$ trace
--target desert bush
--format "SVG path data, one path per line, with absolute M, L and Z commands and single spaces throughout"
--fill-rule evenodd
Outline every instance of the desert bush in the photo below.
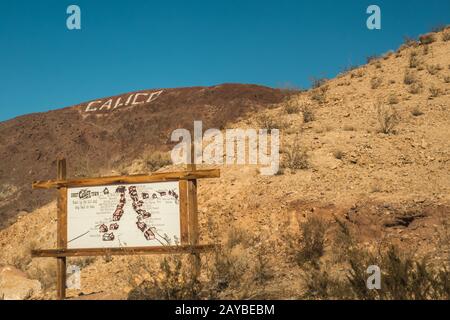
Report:
M 305 124 L 306 123 L 311 122 L 315 120 L 315 115 L 313 110 L 310 105 L 303 105 L 301 109 L 301 112 L 303 116 L 303 120 Z
M 360 68 L 357 69 L 353 72 L 351 74 L 351 78 L 362 78 L 365 74 L 364 69 Z
M 394 105 L 399 103 L 399 99 L 397 95 L 395 94 L 390 94 L 388 98 L 388 102 L 390 105 Z
M 320 262 L 320 258 L 324 255 L 325 245 L 325 234 L 328 227 L 326 222 L 319 217 L 311 216 L 304 222 L 299 225 L 298 234 L 290 237 L 287 244 L 288 246 L 288 253 L 299 266 L 307 265 L 314 268 L 319 266 Z
M 417 77 L 415 73 L 410 71 L 406 71 L 404 77 L 404 84 L 409 85 L 410 85 L 416 82 L 417 81 Z
M 41 284 L 44 291 L 52 288 L 56 285 L 57 274 L 56 273 L 57 268 L 56 267 L 56 261 L 53 261 L 53 259 L 50 259 L 44 262 L 40 262 L 38 266 L 34 266 L 27 271 L 28 276 L 33 279 L 37 279 Z
M 409 67 L 412 68 L 417 68 L 421 63 L 421 62 L 416 51 L 412 51 L 410 54 L 409 59 Z
M 321 78 L 311 77 L 311 80 L 310 78 L 312 88 L 315 89 L 319 88 L 323 86 L 327 83 L 328 79 L 326 78 Z
M 380 56 L 378 55 L 370 55 L 372 56 L 368 56 L 366 59 L 366 62 L 369 64 L 373 62 L 375 62 L 380 59 Z
M 399 124 L 400 118 L 396 110 L 392 106 L 383 104 L 382 102 L 379 102 L 375 105 L 379 127 L 379 133 L 389 134 L 393 133 L 395 128 Z
M 431 44 L 432 43 L 436 41 L 436 39 L 435 34 L 431 33 L 428 34 L 419 36 L 419 42 L 423 45 Z
M 413 300 L 436 299 L 448 300 L 450 296 L 450 273 L 447 265 L 439 269 L 431 266 L 425 259 L 414 260 L 409 253 L 400 254 L 399 249 L 392 245 L 386 248 L 381 248 L 375 253 L 360 248 L 345 223 L 338 221 L 337 234 L 333 246 L 340 254 L 344 268 L 342 272 L 331 275 L 329 271 L 334 268 L 322 260 L 315 266 L 303 265 L 305 285 L 307 290 L 303 298 L 337 299 L 380 300 Z M 379 266 L 381 273 L 381 290 L 371 290 L 367 288 L 367 268 L 371 265 Z M 343 239 L 342 244 L 339 239 Z
M 418 41 L 415 39 L 408 36 L 404 36 L 403 39 L 404 37 L 404 47 L 417 47 L 418 45 Z
M 265 298 L 265 286 L 272 278 L 273 272 L 268 252 L 274 245 L 254 234 L 249 234 L 240 229 L 231 228 L 227 235 L 226 240 L 219 240 L 217 224 L 208 222 L 208 232 L 214 232 L 209 236 L 216 245 L 212 251 L 203 253 L 199 266 L 200 273 L 194 271 L 194 263 L 192 256 L 180 255 L 175 254 L 162 259 L 157 269 L 150 268 L 148 263 L 140 263 L 137 268 L 149 275 L 151 280 L 146 280 L 136 286 L 131 280 L 134 289 L 129 293 L 128 300 L 173 300 L 224 299 L 240 299 Z
M 408 92 L 410 92 L 412 94 L 416 94 L 420 93 L 423 87 L 422 83 L 418 82 L 416 82 L 414 83 L 408 87 Z
M 299 113 L 300 109 L 299 105 L 294 101 L 291 100 L 285 104 L 284 109 L 287 114 L 295 114 Z
M 432 85 L 429 89 L 430 94 L 433 98 L 437 97 L 441 94 L 441 90 L 437 87 L 434 85 Z
M 437 64 L 438 65 L 427 65 L 427 67 L 426 67 L 428 72 L 432 75 L 436 75 L 441 69 L 442 71 L 442 67 L 441 66 Z
M 450 39 L 450 30 L 447 30 L 443 32 L 442 37 L 442 41 L 449 41 Z
M 371 88 L 373 89 L 377 89 L 382 83 L 382 79 L 379 77 L 373 77 L 371 80 Z
M 281 129 L 282 125 L 275 117 L 265 114 L 263 114 L 259 116 L 257 120 L 260 127 L 268 130 L 268 133 L 272 133 L 270 132 L 274 129 Z
M 328 87 L 327 85 L 324 85 L 320 87 L 313 90 L 312 89 L 311 95 L 311 99 L 314 101 L 319 102 L 317 103 L 322 104 L 326 103 Z
M 309 162 L 308 155 L 306 149 L 302 147 L 298 141 L 298 136 L 295 141 L 292 145 L 287 147 L 284 153 L 285 153 L 281 163 L 281 169 L 302 170 L 309 168 Z
M 450 76 L 445 76 L 444 79 L 445 84 L 446 83 L 450 83 Z
M 155 171 L 159 170 L 159 169 L 172 164 L 172 162 L 169 154 L 167 153 L 156 151 L 157 152 L 152 152 L 145 154 L 143 160 L 147 168 L 151 171 Z

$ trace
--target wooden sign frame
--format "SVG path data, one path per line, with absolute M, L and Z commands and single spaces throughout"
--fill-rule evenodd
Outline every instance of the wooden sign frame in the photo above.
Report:
M 188 253 L 192 255 L 193 271 L 194 275 L 200 273 L 200 253 L 212 249 L 214 245 L 199 245 L 199 240 L 197 198 L 197 179 L 220 177 L 220 169 L 197 170 L 195 165 L 188 165 L 186 171 L 156 173 L 149 175 L 139 175 L 104 177 L 76 179 L 67 180 L 66 159 L 59 159 L 57 163 L 57 179 L 55 180 L 33 182 L 32 189 L 57 189 L 57 249 L 49 249 L 32 250 L 32 257 L 53 257 L 57 259 L 57 297 L 61 300 L 66 298 L 66 258 L 77 256 L 99 256 L 124 255 L 170 254 Z M 179 181 L 180 203 L 180 225 L 181 245 L 173 246 L 126 247 L 120 248 L 101 248 L 67 249 L 67 195 L 69 187 L 86 187 L 122 184 L 162 182 L 167 181 Z

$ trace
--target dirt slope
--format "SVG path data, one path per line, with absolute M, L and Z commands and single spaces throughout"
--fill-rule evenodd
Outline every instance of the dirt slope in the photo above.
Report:
M 117 168 L 123 163 L 136 158 L 151 150 L 166 150 L 171 147 L 170 134 L 176 128 L 191 128 L 195 119 L 201 119 L 208 127 L 221 128 L 229 121 L 234 121 L 248 113 L 263 109 L 282 101 L 286 93 L 279 90 L 253 85 L 226 84 L 212 87 L 201 87 L 143 91 L 136 93 L 129 93 L 113 97 L 100 99 L 91 105 L 87 103 L 45 113 L 25 115 L 0 124 L 0 228 L 9 224 L 20 211 L 29 212 L 49 202 L 54 195 L 49 192 L 31 191 L 31 181 L 55 178 L 55 158 L 60 157 L 67 157 L 70 176 L 93 174 L 101 169 Z M 152 97 L 150 93 L 160 93 Z
M 432 44 L 410 44 L 356 69 L 343 73 L 320 88 L 297 94 L 289 103 L 281 103 L 275 107 L 258 113 L 247 113 L 239 119 L 230 117 L 227 127 L 256 128 L 261 126 L 263 116 L 281 129 L 283 160 L 289 152 L 305 149 L 308 166 L 302 169 L 293 169 L 287 164 L 283 174 L 271 177 L 260 176 L 257 166 L 221 166 L 222 175 L 220 179 L 201 181 L 199 185 L 199 207 L 202 231 L 207 229 L 209 219 L 221 225 L 223 234 L 233 226 L 258 234 L 266 241 L 271 241 L 270 256 L 274 277 L 267 289 L 267 297 L 297 298 L 303 290 L 299 282 L 299 269 L 286 258 L 284 236 L 299 223 L 312 216 L 319 216 L 333 224 L 333 216 L 349 223 L 362 245 L 372 249 L 382 242 L 395 244 L 420 256 L 427 255 L 438 264 L 449 257 L 447 231 L 450 224 L 450 57 L 450 41 L 444 41 L 440 32 Z M 56 222 L 48 216 L 54 209 L 54 203 L 21 218 L 16 224 L 0 232 L 0 260 L 11 263 L 18 259 L 17 251 L 26 253 L 28 247 L 47 247 L 55 244 L 51 234 Z M 82 293 L 113 292 L 123 298 L 131 288 L 130 283 L 142 281 L 142 276 L 131 271 L 138 258 L 116 257 L 112 259 L 98 258 L 85 265 L 82 274 Z M 381 133 L 376 108 L 378 102 L 393 109 L 398 115 L 398 124 L 390 134 Z M 18 260 L 33 275 L 41 262 Z M 25 225 L 32 225 L 30 235 L 38 232 L 39 236 L 23 237 Z M 111 275 L 111 281 L 98 281 L 99 276 Z M 413 73 L 414 81 L 405 81 L 405 76 Z M 131 171 L 142 171 L 137 161 Z M 305 122 L 305 117 L 311 114 L 314 121 Z M 327 243 L 333 236 L 332 230 L 327 236 Z M 81 291 L 72 291 L 71 296 L 77 296 Z M 202 241 L 209 241 L 203 232 Z

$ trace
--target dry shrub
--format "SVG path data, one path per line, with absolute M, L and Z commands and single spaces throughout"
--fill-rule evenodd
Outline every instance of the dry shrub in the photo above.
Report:
M 319 78 L 311 77 L 311 80 L 310 78 L 312 88 L 315 89 L 319 88 L 323 86 L 327 83 L 328 79 L 326 78 Z
M 172 162 L 169 154 L 164 152 L 157 151 L 155 152 L 148 153 L 144 155 L 143 160 L 147 168 L 151 171 L 155 171 L 159 170 L 159 169 L 172 164 Z
M 408 91 L 408 92 L 412 94 L 416 94 L 420 93 L 423 87 L 423 84 L 419 82 L 416 82 L 409 86 Z
M 299 105 L 295 101 L 291 100 L 285 104 L 284 109 L 286 113 L 292 115 L 290 114 L 295 114 L 299 113 L 300 109 Z
M 412 68 L 418 68 L 421 63 L 421 62 L 416 51 L 412 51 L 409 58 L 409 67 Z
M 427 67 L 426 67 L 428 72 L 432 75 L 436 75 L 441 69 L 442 71 L 442 67 L 438 64 L 436 65 L 427 65 Z
M 294 144 L 288 146 L 284 152 L 285 154 L 281 163 L 281 168 L 283 169 L 300 170 L 304 170 L 309 168 L 309 160 L 307 152 L 305 148 L 300 145 L 298 137 L 297 136 Z
M 398 113 L 392 106 L 383 104 L 382 102 L 377 102 L 375 107 L 377 114 L 377 118 L 379 125 L 379 133 L 390 134 L 394 132 L 394 128 L 399 124 L 400 120 Z
M 281 129 L 283 126 L 279 120 L 275 119 L 275 117 L 270 115 L 264 114 L 263 114 L 259 116 L 257 120 L 260 127 L 264 129 L 267 129 L 269 134 L 274 129 Z
M 444 79 L 445 84 L 446 83 L 450 83 L 450 76 L 445 76 Z
M 382 80 L 381 77 L 373 77 L 371 80 L 371 88 L 373 89 L 377 89 L 382 84 Z
M 212 252 L 203 253 L 200 265 L 200 274 L 194 273 L 192 256 L 175 254 L 162 259 L 157 270 L 149 268 L 147 264 L 143 263 L 137 266 L 149 274 L 151 280 L 147 280 L 138 285 L 134 285 L 134 289 L 129 293 L 128 300 L 183 300 L 214 299 L 262 299 L 266 297 L 265 288 L 267 284 L 272 278 L 273 271 L 269 259 L 269 253 L 274 243 L 270 243 L 258 236 L 249 234 L 240 229 L 231 228 L 225 241 L 219 241 L 217 236 L 218 232 L 218 226 L 209 222 L 208 231 L 214 233 L 211 237 L 217 245 Z
M 44 261 L 40 260 L 37 265 L 31 267 L 27 272 L 28 276 L 33 279 L 37 279 L 41 283 L 43 291 L 53 288 L 56 284 L 56 269 L 57 271 L 56 261 L 53 259 L 45 259 Z
M 287 246 L 288 254 L 298 266 L 302 266 L 307 265 L 314 268 L 319 266 L 321 257 L 324 255 L 325 247 L 325 233 L 327 229 L 327 223 L 322 219 L 315 216 L 311 216 L 304 222 L 299 225 L 298 233 L 286 237 L 285 241 Z
M 326 85 L 324 85 L 320 87 L 313 90 L 312 89 L 311 95 L 311 99 L 314 101 L 319 102 L 317 103 L 322 104 L 326 103 L 327 97 L 328 86 Z
M 416 73 L 412 72 L 408 70 L 405 72 L 404 79 L 404 84 L 409 85 L 413 84 L 413 83 L 417 82 L 417 77 Z
M 435 98 L 436 97 L 440 96 L 442 92 L 440 91 L 442 90 L 434 85 L 432 85 L 429 89 L 429 90 L 431 97 Z
M 333 245 L 334 251 L 344 270 L 335 272 L 331 275 L 330 271 L 336 270 L 335 266 L 323 260 L 315 260 L 316 264 L 302 264 L 305 282 L 307 290 L 302 298 L 317 299 L 399 300 L 413 300 L 436 299 L 448 300 L 450 296 L 450 274 L 448 266 L 438 269 L 427 263 L 426 259 L 414 260 L 409 253 L 401 254 L 397 247 L 391 246 L 384 248 L 380 247 L 376 253 L 370 252 L 360 247 L 345 223 L 336 219 L 338 230 Z M 370 290 L 367 286 L 367 268 L 374 265 L 381 269 L 381 290 Z
M 449 41 L 450 39 L 450 30 L 447 30 L 443 32 L 442 37 L 442 41 Z
M 431 33 L 428 34 L 424 35 L 423 35 L 419 37 L 419 42 L 423 45 L 427 45 L 432 43 L 436 41 L 436 37 L 435 34 Z
M 314 112 L 311 107 L 310 105 L 303 105 L 301 109 L 302 115 L 303 115 L 303 119 L 304 123 L 306 123 L 311 122 L 315 120 L 315 116 Z
M 397 95 L 395 94 L 390 94 L 388 98 L 388 102 L 390 105 L 394 105 L 399 103 L 399 99 Z

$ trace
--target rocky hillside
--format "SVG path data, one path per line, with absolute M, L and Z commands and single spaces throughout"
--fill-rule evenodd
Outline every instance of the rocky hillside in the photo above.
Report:
M 449 262 L 450 189 L 450 38 L 448 30 L 422 37 L 419 41 L 410 41 L 394 52 L 370 59 L 367 64 L 344 72 L 334 79 L 318 81 L 313 89 L 295 94 L 286 103 L 281 92 L 265 89 L 263 94 L 253 93 L 232 103 L 223 95 L 221 100 L 226 111 L 239 106 L 244 108 L 230 116 L 230 111 L 215 114 L 221 119 L 210 119 L 212 125 L 245 128 L 271 127 L 281 129 L 283 170 L 276 176 L 261 176 L 257 166 L 223 166 L 221 179 L 201 181 L 199 185 L 199 208 L 203 243 L 211 241 L 207 231 L 218 224 L 220 239 L 252 239 L 228 252 L 242 275 L 253 269 L 264 285 L 249 293 L 243 275 L 236 287 L 229 286 L 226 298 L 300 298 L 311 291 L 304 279 L 305 269 L 294 261 L 292 251 L 304 246 L 305 241 L 296 242 L 300 225 L 313 218 L 321 219 L 327 226 L 324 236 L 324 250 L 320 256 L 321 263 L 329 264 L 329 274 L 339 273 L 343 268 L 334 245 L 340 220 L 348 227 L 358 245 L 370 251 L 377 251 L 380 246 L 393 244 L 416 258 L 426 256 L 439 268 Z M 51 203 L 27 215 L 21 215 L 19 221 L 0 233 L 0 261 L 18 266 L 51 288 L 52 261 L 29 259 L 29 248 L 54 246 L 55 204 Z M 141 269 L 160 258 L 119 257 L 73 260 L 82 266 L 82 290 L 69 292 L 72 297 L 95 293 L 115 294 L 114 298 L 126 298 L 132 288 L 150 276 Z M 107 131 L 110 138 L 118 131 L 110 125 L 112 118 L 122 131 L 133 122 L 123 120 L 124 114 L 132 118 L 134 112 L 118 113 L 110 118 L 90 116 L 83 119 L 80 107 L 59 111 L 77 115 L 80 125 Z M 125 144 L 112 147 L 117 158 L 123 153 L 136 158 L 128 170 L 135 173 L 144 170 L 137 147 L 125 148 Z M 14 128 L 16 140 L 28 132 L 18 126 L 19 118 L 1 126 L 4 133 Z M 272 108 L 254 110 L 240 105 L 244 102 L 254 105 L 254 97 L 260 106 L 280 102 Z M 22 165 L 7 161 L 9 169 L 3 171 L 2 180 L 6 173 L 24 171 Z M 225 87 L 206 89 L 190 89 L 207 101 L 208 93 Z M 27 164 L 38 160 L 38 152 L 31 159 L 19 152 L 17 158 Z M 96 150 L 86 154 L 91 161 L 101 158 L 102 152 Z M 101 146 L 100 136 L 88 139 L 88 145 Z M 53 160 L 52 153 L 46 153 L 41 170 Z M 154 139 L 156 145 L 167 139 L 167 133 L 157 130 L 160 141 Z M 67 142 L 74 148 L 87 148 L 82 142 Z M 185 121 L 205 118 L 205 114 L 199 112 Z M 214 104 L 204 101 L 202 110 L 210 110 Z M 111 275 L 111 281 L 98 281 L 100 275 Z M 31 171 L 29 180 L 43 175 Z M 152 105 L 163 104 L 163 94 Z M 270 276 L 262 277 L 264 268 L 268 268 Z M 53 297 L 53 291 L 48 289 L 45 298 Z M 185 99 L 190 99 L 191 91 L 186 91 Z M 14 148 L 8 139 L 8 146 L 1 148 Z M 45 174 L 53 177 L 53 169 Z M 135 121 L 145 121 L 136 116 Z
M 0 229 L 13 222 L 16 215 L 21 212 L 29 212 L 49 202 L 55 194 L 31 190 L 31 181 L 55 178 L 55 160 L 59 157 L 67 157 L 70 176 L 95 175 L 101 170 L 118 169 L 121 165 L 155 150 L 166 150 L 171 147 L 170 134 L 176 128 L 191 128 L 194 120 L 201 119 L 207 127 L 222 128 L 228 121 L 232 122 L 249 113 L 262 110 L 282 101 L 286 93 L 270 88 L 253 85 L 225 84 L 220 86 L 141 91 L 101 99 L 62 109 L 44 113 L 25 115 L 12 120 L 0 123 L 0 204 Z

